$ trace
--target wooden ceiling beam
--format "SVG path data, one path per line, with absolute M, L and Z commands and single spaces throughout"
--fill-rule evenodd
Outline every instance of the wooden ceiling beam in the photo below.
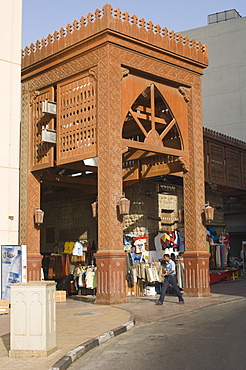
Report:
M 156 153 L 140 150 L 135 149 L 131 149 L 126 153 L 124 153 L 123 158 L 123 162 L 135 160 L 139 160 L 144 158 L 154 156 L 155 154 Z
M 74 162 L 66 164 L 64 164 L 57 167 L 69 169 L 77 171 L 85 171 L 98 172 L 98 167 L 94 166 L 83 165 L 85 164 L 81 161 L 79 162 Z
M 130 111 L 130 112 L 138 126 L 140 130 L 141 130 L 145 137 L 147 137 L 147 132 L 140 121 L 139 122 L 138 115 L 139 114 L 135 113 L 131 108 Z
M 160 136 L 161 139 L 163 139 L 171 129 L 174 125 L 176 122 L 176 121 L 174 118 L 168 125 L 165 129 Z
M 147 145 L 144 143 L 126 139 L 122 139 L 122 144 L 123 146 L 127 146 L 129 148 L 138 149 L 143 151 L 147 151 L 158 154 L 162 154 L 171 155 L 179 157 L 187 157 L 188 155 L 187 151 L 177 149 L 166 147 L 163 146 L 163 147 L 147 144 L 149 145 Z
M 97 181 L 96 179 L 92 179 L 86 178 L 85 177 L 81 178 L 71 177 L 52 174 L 45 172 L 47 173 L 42 174 L 39 181 L 45 184 L 47 183 L 51 183 L 55 186 L 76 187 L 83 185 L 88 185 L 95 186 L 97 185 Z
M 134 115 L 135 116 L 133 116 L 132 111 L 131 109 L 131 113 L 133 117 L 135 118 L 136 116 L 138 119 L 142 119 L 151 123 L 151 117 L 149 113 L 137 112 L 133 111 Z M 166 126 L 169 124 L 165 121 L 166 120 L 160 117 L 154 116 L 154 122 L 157 123 L 158 123 L 162 124 Z

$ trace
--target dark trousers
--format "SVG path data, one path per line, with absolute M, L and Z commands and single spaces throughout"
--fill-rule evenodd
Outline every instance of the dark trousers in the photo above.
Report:
M 160 297 L 159 299 L 160 303 L 163 303 L 164 301 L 165 296 L 167 289 L 169 285 L 170 284 L 171 284 L 173 288 L 179 299 L 179 301 L 183 301 L 183 298 L 181 293 L 177 285 L 176 279 L 176 275 L 168 275 L 164 277 L 166 278 L 165 279 L 162 286 Z

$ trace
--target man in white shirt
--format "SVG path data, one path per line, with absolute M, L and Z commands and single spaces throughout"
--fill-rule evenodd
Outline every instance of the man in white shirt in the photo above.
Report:
M 164 258 L 165 262 L 166 260 L 166 272 L 160 276 L 162 276 L 166 277 L 163 283 L 159 300 L 155 303 L 158 305 L 163 305 L 164 300 L 167 288 L 168 288 L 169 284 L 171 284 L 173 288 L 179 299 L 179 303 L 184 303 L 184 300 L 182 295 L 177 285 L 176 278 L 176 269 L 174 261 L 172 261 L 169 255 L 165 253 Z

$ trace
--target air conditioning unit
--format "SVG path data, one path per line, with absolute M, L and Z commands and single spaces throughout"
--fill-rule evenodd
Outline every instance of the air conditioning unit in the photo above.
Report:
M 52 115 L 56 115 L 56 102 L 48 101 L 49 100 L 44 100 L 42 101 L 41 102 L 42 106 L 41 104 L 42 113 L 50 114 Z
M 55 144 L 56 144 L 56 132 L 55 130 L 51 130 L 47 128 L 43 127 L 42 130 L 42 137 L 41 141 L 44 142 Z

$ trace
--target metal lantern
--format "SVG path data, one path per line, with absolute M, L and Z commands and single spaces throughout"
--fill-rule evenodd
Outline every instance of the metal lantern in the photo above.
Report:
M 34 212 L 34 220 L 35 224 L 38 224 L 39 225 L 43 223 L 44 215 L 44 211 L 40 210 L 42 209 L 36 208 Z
M 97 217 L 97 206 L 98 202 L 96 201 L 91 204 L 92 209 L 92 213 L 93 217 Z
M 129 214 L 130 208 L 130 200 L 125 197 L 122 197 L 119 201 L 118 206 L 119 204 L 119 210 L 120 214 L 125 215 Z
M 214 219 L 214 208 L 209 205 L 207 205 L 204 210 L 205 214 L 205 217 L 206 221 L 210 221 Z

